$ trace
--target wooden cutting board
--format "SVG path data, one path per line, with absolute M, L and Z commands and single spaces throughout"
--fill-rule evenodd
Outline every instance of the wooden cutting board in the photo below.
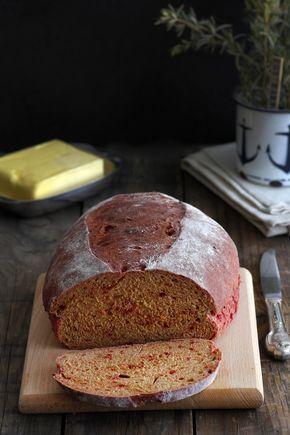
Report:
M 222 336 L 217 341 L 217 345 L 222 350 L 223 356 L 219 373 L 215 381 L 210 387 L 198 394 L 181 401 L 165 404 L 149 404 L 137 409 L 141 410 L 174 409 L 239 408 L 257 408 L 263 404 L 263 387 L 256 324 L 252 277 L 248 270 L 241 268 L 240 304 L 236 318 Z M 58 344 L 52 332 L 50 323 L 42 305 L 42 288 L 45 275 L 39 277 L 35 294 L 21 387 L 19 402 L 19 410 L 24 413 L 54 413 L 75 412 L 120 411 L 125 409 L 96 407 L 79 401 L 68 394 L 53 380 L 52 375 L 55 371 L 55 360 L 58 355 L 68 351 Z

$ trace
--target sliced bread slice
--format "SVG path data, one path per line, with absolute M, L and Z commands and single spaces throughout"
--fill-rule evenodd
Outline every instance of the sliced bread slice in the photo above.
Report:
M 208 387 L 214 380 L 217 374 L 221 358 L 221 352 L 212 341 L 203 339 L 181 339 L 179 340 L 152 342 L 144 344 L 135 344 L 116 347 L 99 348 L 82 351 L 68 352 L 58 357 L 56 361 L 58 370 L 54 377 L 57 382 L 80 399 L 94 404 L 98 406 L 115 407 L 137 407 L 149 402 L 170 402 L 180 400 L 197 393 Z

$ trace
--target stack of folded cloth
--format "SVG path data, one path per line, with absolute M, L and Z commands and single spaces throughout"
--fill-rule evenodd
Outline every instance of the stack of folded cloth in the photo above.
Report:
M 203 148 L 200 152 L 194 153 L 184 158 L 181 163 L 181 167 L 188 172 L 232 206 L 259 229 L 265 236 L 270 237 L 287 233 L 290 227 L 290 187 L 271 187 L 254 184 L 242 178 L 238 173 L 235 166 L 236 156 L 236 146 L 234 142 L 229 144 L 219 145 Z

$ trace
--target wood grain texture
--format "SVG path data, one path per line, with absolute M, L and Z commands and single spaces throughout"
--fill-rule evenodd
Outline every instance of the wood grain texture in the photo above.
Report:
M 102 435 L 106 435 L 110 434 L 117 435 L 129 434 L 140 435 L 183 435 L 192 434 L 192 413 L 188 411 L 174 410 L 176 411 L 160 411 L 140 412 L 130 413 L 132 412 L 97 414 L 95 415 L 91 414 L 89 415 L 85 414 L 71 415 L 66 425 L 66 435 L 87 435 L 88 433 Z
M 75 206 L 68 210 L 64 210 L 45 217 L 30 219 L 22 219 L 10 216 L 1 212 L 0 219 L 1 236 L 0 241 L 0 297 L 2 302 L 0 312 L 0 370 L 1 378 L 0 385 L 1 403 L 2 407 L 0 417 L 0 433 L 10 435 L 17 434 L 60 434 L 61 428 L 61 415 L 53 419 L 46 416 L 23 416 L 18 411 L 18 400 L 27 338 L 31 314 L 33 295 L 30 285 L 43 269 L 47 267 L 54 249 L 60 238 L 80 213 L 80 206 Z
M 0 433 L 11 434 L 95 434 L 154 434 L 154 427 L 158 428 L 160 434 L 206 435 L 211 434 L 290 434 L 290 408 L 289 380 L 290 376 L 290 362 L 282 363 L 271 360 L 264 350 L 264 338 L 268 330 L 268 324 L 265 305 L 260 291 L 259 270 L 259 258 L 263 251 L 270 248 L 276 249 L 283 287 L 285 301 L 283 307 L 287 325 L 290 330 L 290 245 L 288 236 L 281 236 L 270 239 L 265 238 L 259 231 L 219 198 L 192 177 L 185 173 L 181 179 L 179 166 L 180 158 L 196 150 L 195 146 L 175 143 L 151 144 L 140 145 L 113 144 L 107 146 L 106 150 L 121 156 L 123 160 L 123 168 L 113 185 L 95 197 L 82 204 L 78 204 L 67 209 L 34 219 L 22 219 L 0 212 L 0 372 Z M 20 415 L 17 409 L 17 404 L 20 386 L 19 381 L 22 368 L 33 294 L 36 277 L 46 269 L 56 244 L 65 231 L 77 218 L 83 210 L 115 193 L 144 191 L 159 190 L 185 200 L 207 212 L 227 230 L 237 244 L 242 266 L 248 268 L 253 275 L 257 318 L 265 397 L 264 405 L 257 410 L 236 410 L 162 411 L 147 411 L 135 413 L 69 414 L 63 417 L 54 415 Z M 20 344 L 17 352 L 11 346 L 17 346 L 17 340 Z M 23 316 L 21 301 L 26 303 Z M 12 308 L 12 302 L 20 303 Z M 23 320 L 16 320 L 18 314 Z M 18 328 L 13 327 L 15 320 Z
M 221 224 L 228 232 L 235 242 L 238 248 L 241 266 L 245 267 L 250 270 L 253 276 L 254 291 L 257 319 L 257 324 L 261 358 L 265 400 L 261 408 L 255 411 L 225 411 L 221 413 L 217 411 L 197 411 L 195 423 L 196 434 L 200 435 L 209 433 L 220 434 L 238 433 L 245 434 L 290 434 L 290 428 L 290 361 L 280 362 L 271 359 L 265 352 L 264 340 L 269 328 L 265 303 L 261 292 L 259 274 L 259 262 L 262 254 L 266 249 L 275 248 L 281 275 L 284 299 L 283 310 L 288 330 L 290 330 L 290 244 L 288 236 L 280 236 L 272 238 L 266 238 L 251 224 L 209 190 L 191 176 L 184 174 L 184 189 L 186 201 L 194 205 L 198 204 L 199 208 Z
M 217 341 L 217 345 L 222 351 L 222 363 L 216 380 L 210 387 L 198 394 L 180 401 L 164 404 L 154 403 L 143 406 L 139 410 L 176 409 L 225 408 L 255 408 L 261 406 L 263 402 L 263 392 L 262 379 L 258 346 L 252 282 L 250 273 L 245 269 L 241 269 L 241 276 L 240 299 L 238 313 L 232 324 Z M 44 278 L 43 274 L 38 281 L 33 308 L 19 402 L 19 409 L 25 413 L 37 413 L 88 412 L 123 411 L 119 408 L 109 408 L 95 407 L 79 401 L 67 393 L 53 380 L 52 375 L 56 371 L 55 362 L 57 356 L 70 351 L 62 347 L 57 341 L 52 331 L 48 317 L 44 310 L 42 302 L 42 289 Z

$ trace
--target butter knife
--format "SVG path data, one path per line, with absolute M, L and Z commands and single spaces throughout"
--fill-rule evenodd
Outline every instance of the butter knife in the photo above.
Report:
M 272 249 L 265 252 L 262 256 L 260 262 L 260 268 L 261 286 L 263 294 L 265 298 L 269 319 L 270 331 L 267 335 L 265 341 L 267 350 L 275 359 L 284 360 L 290 358 L 290 337 L 287 332 L 282 312 L 282 296 L 280 275 L 276 258 L 275 250 Z

